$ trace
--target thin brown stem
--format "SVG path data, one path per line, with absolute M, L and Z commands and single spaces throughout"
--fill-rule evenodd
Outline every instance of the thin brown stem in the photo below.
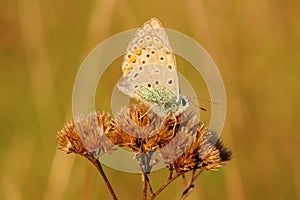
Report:
M 171 170 L 169 174 L 168 180 L 172 179 L 173 174 L 173 170 Z
M 95 165 L 98 170 L 104 181 L 113 199 L 113 200 L 117 200 L 116 194 L 115 193 L 106 175 L 105 174 L 100 162 L 98 161 L 100 160 L 98 160 L 92 156 L 88 154 L 86 154 L 85 157 Z
M 150 183 L 150 179 L 147 174 L 147 181 L 149 188 L 150 192 L 152 193 L 150 194 L 154 194 L 153 189 Z
M 151 195 L 150 200 L 156 199 L 154 198 L 160 194 L 160 192 L 161 192 L 172 182 L 177 178 L 183 174 L 185 172 L 180 172 L 182 173 L 178 173 L 174 176 L 166 181 L 156 192 Z
M 195 180 L 194 177 L 196 170 L 195 168 L 193 171 L 192 169 L 192 172 L 191 177 L 187 186 L 190 186 L 193 182 Z
M 193 182 L 195 180 L 194 177 L 196 169 L 195 169 L 191 171 L 193 172 L 192 173 L 189 181 L 185 186 L 185 188 L 182 194 L 181 198 L 182 200 L 185 199 L 186 199 L 186 198 L 190 193 L 191 189 L 195 188 L 194 187 Z
M 184 186 L 185 188 L 187 186 L 187 182 L 185 174 L 182 174 L 182 175 Z
M 199 171 L 195 174 L 194 175 L 192 178 L 193 178 L 193 181 L 197 179 L 198 177 L 204 170 L 202 167 L 200 170 L 199 168 Z
M 148 182 L 148 178 L 146 173 L 143 173 L 142 175 L 143 189 L 143 200 L 146 200 L 147 198 L 147 190 Z

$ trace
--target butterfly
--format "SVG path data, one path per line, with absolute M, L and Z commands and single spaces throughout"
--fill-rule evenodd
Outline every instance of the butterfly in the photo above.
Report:
M 171 46 L 166 32 L 159 20 L 156 18 L 151 18 L 140 28 L 136 32 L 129 44 L 122 65 L 123 77 L 118 83 L 119 90 L 130 97 L 149 105 L 152 110 L 160 116 L 166 116 L 169 112 L 176 116 L 185 111 L 189 106 L 189 98 L 180 95 L 179 81 L 177 73 L 176 58 Z

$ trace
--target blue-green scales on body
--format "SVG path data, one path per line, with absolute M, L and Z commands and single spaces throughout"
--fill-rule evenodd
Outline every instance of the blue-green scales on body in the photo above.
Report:
M 176 112 L 179 108 L 179 104 L 177 96 L 169 89 L 163 86 L 154 86 L 156 85 L 150 87 L 146 84 L 140 86 L 140 88 L 135 91 L 137 95 L 138 95 L 143 99 L 149 102 L 151 102 L 155 103 L 160 107 L 161 107 L 163 111 L 167 113 L 170 112 Z

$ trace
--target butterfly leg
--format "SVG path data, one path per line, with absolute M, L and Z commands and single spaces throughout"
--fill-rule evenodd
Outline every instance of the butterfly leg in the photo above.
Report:
M 175 135 L 175 131 L 177 123 L 177 119 L 174 113 L 172 113 L 172 115 L 174 118 L 173 132 L 173 137 Z
M 140 120 L 148 114 L 151 108 L 149 108 L 143 115 L 139 117 L 139 121 Z

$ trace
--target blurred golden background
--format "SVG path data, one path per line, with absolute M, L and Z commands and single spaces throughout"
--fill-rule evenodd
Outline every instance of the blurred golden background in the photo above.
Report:
M 0 199 L 16 200 L 27 199 L 110 199 L 108 192 L 96 169 L 82 157 L 67 154 L 57 150 L 56 133 L 64 124 L 72 118 L 72 89 L 76 74 L 82 61 L 97 44 L 116 33 L 140 26 L 151 17 L 158 17 L 166 28 L 174 29 L 195 39 L 206 49 L 216 63 L 223 77 L 226 89 L 228 106 L 226 123 L 221 137 L 227 147 L 233 150 L 234 158 L 219 172 L 206 172 L 199 177 L 189 199 L 207 199 L 211 200 L 228 199 L 232 200 L 281 199 L 300 199 L 299 119 L 300 109 L 300 46 L 300 1 L 288 1 L 255 0 L 247 1 L 202 1 L 198 0 L 176 1 L 152 1 L 122 0 L 90 1 L 0 0 L 0 77 L 1 84 L 0 153 L 1 157 L 0 174 Z M 136 174 L 128 174 L 105 167 L 106 172 L 120 199 L 141 199 L 140 175 Z M 178 179 L 160 195 L 157 199 L 178 199 L 182 189 L 182 180 Z M 154 188 L 168 176 L 164 169 L 153 173 Z M 106 75 L 115 79 L 121 76 L 121 69 L 117 67 L 117 72 L 109 69 Z M 97 103 L 107 102 L 105 89 L 97 94 Z M 121 58 L 114 64 L 121 67 Z M 104 103 L 103 110 L 109 107 Z

